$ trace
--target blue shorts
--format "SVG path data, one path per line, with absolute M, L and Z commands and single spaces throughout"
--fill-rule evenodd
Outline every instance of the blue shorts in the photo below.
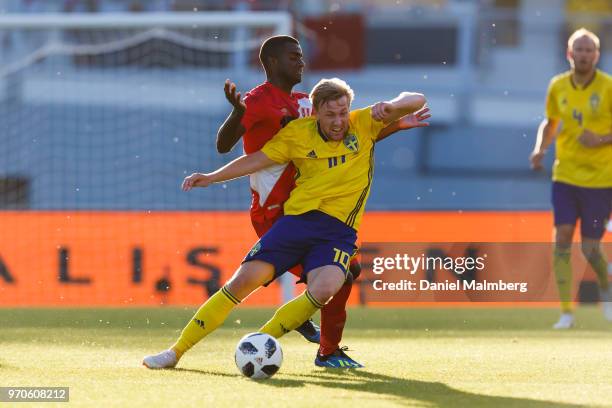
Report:
M 300 263 L 303 267 L 302 277 L 304 281 L 309 271 L 322 266 L 333 265 L 340 267 L 344 274 L 347 274 L 350 260 L 356 250 L 356 231 L 339 220 L 320 211 L 312 211 L 299 215 L 286 215 L 280 218 L 271 228 L 253 247 L 242 262 L 258 260 L 272 264 L 275 269 L 274 280 L 289 269 Z
M 554 222 L 556 226 L 565 224 L 574 225 L 580 217 L 581 223 L 581 236 L 596 239 L 600 239 L 603 237 L 612 207 L 612 188 L 588 188 L 576 186 L 560 182 L 553 182 L 552 193 L 552 201 L 554 213 Z

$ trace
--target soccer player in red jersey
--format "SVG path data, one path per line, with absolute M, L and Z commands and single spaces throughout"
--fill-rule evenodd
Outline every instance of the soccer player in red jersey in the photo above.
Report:
M 291 36 L 277 36 L 267 39 L 262 45 L 259 56 L 266 75 L 266 81 L 248 92 L 243 101 L 234 84 L 226 80 L 224 89 L 226 97 L 234 108 L 217 133 L 217 148 L 220 153 L 228 153 L 242 136 L 245 154 L 257 152 L 283 127 L 292 120 L 311 115 L 311 104 L 307 93 L 293 91 L 293 87 L 301 82 L 304 66 L 302 51 L 298 41 Z M 314 364 L 329 367 L 350 368 L 363 366 L 346 355 L 339 345 L 346 320 L 346 304 L 350 295 L 353 281 L 358 277 L 361 268 L 355 256 L 351 262 L 347 281 L 336 295 L 322 308 L 320 338 L 318 328 L 309 320 L 297 329 L 307 340 L 321 344 Z M 294 187 L 295 167 L 290 163 L 281 165 L 273 165 L 250 176 L 252 199 L 250 211 L 252 224 L 259 238 L 283 215 L 283 205 Z M 408 116 L 382 130 L 377 141 L 399 130 L 427 126 L 426 119 L 430 117 L 427 108 L 415 114 Z M 301 273 L 301 265 L 289 271 L 299 277 Z

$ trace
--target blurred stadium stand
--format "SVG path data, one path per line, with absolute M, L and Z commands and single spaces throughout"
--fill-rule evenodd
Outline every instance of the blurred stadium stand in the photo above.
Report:
M 293 14 L 295 29 L 307 55 L 307 75 L 299 89 L 307 90 L 322 77 L 340 76 L 356 90 L 356 107 L 394 96 L 401 90 L 414 90 L 426 93 L 433 115 L 431 128 L 406 132 L 381 143 L 377 149 L 376 178 L 368 208 L 382 210 L 442 209 L 461 210 L 490 210 L 549 209 L 549 174 L 530 174 L 527 160 L 543 110 L 545 91 L 550 77 L 567 69 L 564 44 L 571 29 L 583 25 L 595 30 L 602 37 L 601 69 L 612 71 L 612 2 L 604 0 L 455 0 L 417 1 L 404 0 L 314 1 L 152 1 L 68 0 L 64 1 L 6 0 L 0 3 L 0 17 L 7 18 L 11 13 L 82 12 L 108 13 L 127 12 L 238 10 L 287 10 Z M 214 146 L 215 131 L 229 110 L 221 89 L 227 76 L 245 90 L 264 80 L 252 53 L 199 52 L 157 38 L 118 52 L 89 57 L 52 56 L 6 75 L 6 67 L 44 45 L 49 36 L 32 33 L 22 36 L 0 31 L 0 208 L 59 209 L 128 209 L 141 210 L 246 209 L 250 203 L 246 179 L 187 195 L 177 189 L 185 173 L 213 168 L 240 154 L 238 147 L 228 156 L 217 155 Z M 61 40 L 79 44 L 93 44 L 116 39 L 93 30 L 81 34 L 64 30 Z M 221 30 L 211 37 L 211 32 L 199 33 L 207 40 L 233 36 Z

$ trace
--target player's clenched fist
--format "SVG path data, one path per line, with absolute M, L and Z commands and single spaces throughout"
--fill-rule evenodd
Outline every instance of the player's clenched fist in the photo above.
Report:
M 201 173 L 194 173 L 184 179 L 182 185 L 182 191 L 188 191 L 195 187 L 206 187 L 213 183 L 212 179 L 209 175 Z
M 372 106 L 372 118 L 377 121 L 383 121 L 388 115 L 392 113 L 393 109 L 391 102 L 378 102 Z

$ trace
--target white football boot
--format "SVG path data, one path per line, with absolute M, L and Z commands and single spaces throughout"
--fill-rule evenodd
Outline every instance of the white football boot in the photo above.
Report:
M 574 317 L 572 313 L 562 313 L 560 317 L 558 323 L 554 324 L 553 329 L 558 329 L 560 330 L 569 329 L 573 327 L 575 322 L 574 321 Z
M 142 364 L 146 367 L 150 369 L 174 368 L 178 361 L 176 354 L 174 350 L 169 349 L 155 355 L 146 356 L 143 360 Z

